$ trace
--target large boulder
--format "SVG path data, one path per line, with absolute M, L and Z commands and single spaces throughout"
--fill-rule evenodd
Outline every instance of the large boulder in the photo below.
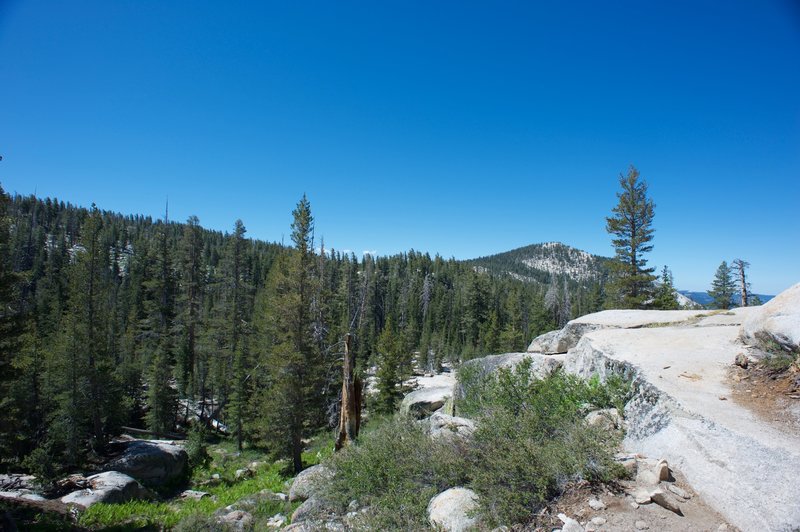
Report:
M 400 405 L 400 412 L 405 415 L 409 415 L 417 419 L 425 418 L 444 406 L 448 399 L 453 396 L 453 388 L 449 386 L 435 386 L 437 387 L 423 388 L 414 391 L 405 396 Z
M 61 497 L 60 501 L 66 504 L 76 504 L 86 508 L 97 503 L 122 503 L 132 500 L 146 500 L 152 497 L 151 493 L 132 477 L 116 471 L 109 471 L 90 476 L 87 480 L 90 487 L 69 494 Z
M 427 510 L 429 521 L 433 528 L 447 532 L 461 532 L 473 529 L 477 526 L 477 518 L 473 515 L 478 507 L 478 494 L 467 488 L 455 487 L 447 490 L 435 496 L 429 503 Z
M 291 502 L 307 500 L 319 492 L 322 484 L 333 476 L 333 471 L 325 466 L 320 464 L 308 468 L 299 473 L 295 478 L 291 486 L 289 493 L 289 499 Z
M 800 353 L 800 282 L 783 292 L 747 316 L 742 325 L 740 332 L 740 338 L 747 344 L 763 349 L 769 349 L 778 346 L 782 349 L 791 352 Z
M 123 453 L 112 461 L 106 464 L 105 469 L 109 471 L 118 471 L 126 474 L 147 485 L 162 485 L 182 478 L 187 474 L 188 456 L 185 450 L 180 446 L 168 441 L 150 440 L 136 440 L 128 443 Z

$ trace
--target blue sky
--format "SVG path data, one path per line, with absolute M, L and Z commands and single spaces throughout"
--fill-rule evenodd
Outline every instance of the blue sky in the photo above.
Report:
M 414 249 L 465 259 L 555 239 L 597 254 L 612 254 L 604 219 L 615 204 L 618 174 L 634 163 L 647 180 L 656 206 L 653 266 L 670 265 L 680 289 L 707 289 L 719 262 L 739 257 L 750 261 L 754 291 L 773 294 L 800 280 L 800 9 L 794 1 L 558 2 L 222 2 L 133 0 L 64 2 L 0 0 L 0 182 L 7 191 L 48 196 L 127 213 L 162 214 L 166 196 L 174 220 L 197 214 L 205 227 L 229 230 L 240 217 L 253 237 L 276 241 L 288 234 L 292 208 L 305 191 L 327 247 L 385 254 Z

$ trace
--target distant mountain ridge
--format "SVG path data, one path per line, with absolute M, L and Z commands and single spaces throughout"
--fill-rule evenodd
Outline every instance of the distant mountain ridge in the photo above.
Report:
M 713 302 L 713 298 L 705 291 L 698 291 L 678 290 L 679 293 L 689 298 L 699 304 L 705 306 L 710 304 Z M 759 298 L 762 304 L 767 302 L 775 297 L 774 295 L 756 294 L 751 294 Z M 738 295 L 733 298 L 734 303 L 739 304 L 739 298 Z
M 565 276 L 574 282 L 583 283 L 601 279 L 606 275 L 609 258 L 594 255 L 559 242 L 546 242 L 527 246 L 501 253 L 465 261 L 479 270 L 501 275 L 509 275 L 520 280 L 548 284 L 554 276 L 558 278 Z

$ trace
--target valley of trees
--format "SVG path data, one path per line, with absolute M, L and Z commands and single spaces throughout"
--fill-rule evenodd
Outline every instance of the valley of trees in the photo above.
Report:
M 344 334 L 352 333 L 358 373 L 375 370 L 379 392 L 370 409 L 393 411 L 400 396 L 397 386 L 416 367 L 431 371 L 443 363 L 485 354 L 523 350 L 530 339 L 577 314 L 597 310 L 603 301 L 588 302 L 588 291 L 559 278 L 549 285 L 483 272 L 466 263 L 413 251 L 390 257 L 357 257 L 326 249 L 314 239 L 314 222 L 309 201 L 304 197 L 293 212 L 292 247 L 248 239 L 244 223 L 236 221 L 229 234 L 203 229 L 195 216 L 182 223 L 76 207 L 56 200 L 1 194 L 0 217 L 0 471 L 26 470 L 51 478 L 90 462 L 122 427 L 145 428 L 158 434 L 170 434 L 192 417 L 226 431 L 242 445 L 256 445 L 288 459 L 299 469 L 302 439 L 336 422 Z
M 618 256 L 613 260 L 592 256 L 557 243 L 543 244 L 471 261 L 457 261 L 414 251 L 384 258 L 340 253 L 315 240 L 314 217 L 305 195 L 292 212 L 291 247 L 249 239 L 244 223 L 237 219 L 230 234 L 204 229 L 194 215 L 182 223 L 78 207 L 55 200 L 0 193 L 0 471 L 29 471 L 49 479 L 94 461 L 111 438 L 127 426 L 163 436 L 193 426 L 226 432 L 242 447 L 249 444 L 290 460 L 295 471 L 302 469 L 303 440 L 338 421 L 343 341 L 351 333 L 356 372 L 361 380 L 369 374 L 376 378 L 377 392 L 366 406 L 373 412 L 393 412 L 404 393 L 400 385 L 416 371 L 436 371 L 445 362 L 455 363 L 486 354 L 522 351 L 533 337 L 564 325 L 569 319 L 605 308 L 678 308 L 671 272 L 664 266 L 658 283 L 643 257 L 652 247 L 653 204 L 634 167 L 620 179 L 619 205 L 606 223 Z M 731 301 L 734 271 L 723 262 L 712 292 L 718 302 Z M 569 265 L 568 272 L 533 268 L 541 259 Z M 737 261 L 736 270 L 743 284 L 747 263 Z

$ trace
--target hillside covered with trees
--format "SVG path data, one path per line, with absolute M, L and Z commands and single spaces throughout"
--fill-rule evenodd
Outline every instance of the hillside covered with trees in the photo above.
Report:
M 358 372 L 377 371 L 379 398 L 373 409 L 391 411 L 398 397 L 395 386 L 410 375 L 414 366 L 433 370 L 443 362 L 467 359 L 481 354 L 523 350 L 529 339 L 556 326 L 567 308 L 586 309 L 574 287 L 556 286 L 560 305 L 546 304 L 548 286 L 478 271 L 470 264 L 414 251 L 390 257 L 344 255 L 315 241 L 310 203 L 303 197 L 294 212 L 293 247 L 248 239 L 244 224 L 237 220 L 229 234 L 204 229 L 195 216 L 182 223 L 79 207 L 57 200 L 3 195 L 0 251 L 3 337 L 0 352 L 2 398 L 0 470 L 30 470 L 49 478 L 87 462 L 123 426 L 143 428 L 162 434 L 175 430 L 179 422 L 193 415 L 232 434 L 240 444 L 247 442 L 270 449 L 276 455 L 297 458 L 300 439 L 336 420 L 342 338 L 352 332 Z

